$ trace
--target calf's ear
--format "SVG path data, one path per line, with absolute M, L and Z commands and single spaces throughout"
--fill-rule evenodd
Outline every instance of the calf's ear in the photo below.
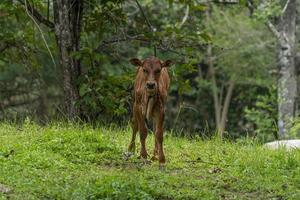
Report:
M 162 63 L 162 67 L 170 67 L 173 63 L 174 62 L 170 60 L 166 60 L 166 61 Z
M 131 60 L 130 58 L 130 63 L 135 66 L 142 66 L 142 61 L 137 58 L 132 58 Z

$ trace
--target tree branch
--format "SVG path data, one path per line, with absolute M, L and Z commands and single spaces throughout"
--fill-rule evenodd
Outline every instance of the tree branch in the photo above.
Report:
M 281 38 L 280 34 L 274 25 L 273 25 L 268 19 L 266 23 L 269 29 L 274 35 L 276 38 L 280 40 Z
M 228 4 L 235 4 L 239 3 L 239 0 L 212 0 L 211 2 L 215 3 Z
M 282 11 L 283 16 L 284 14 L 285 13 L 290 2 L 290 0 L 287 0 L 287 1 Z
M 30 13 L 36 20 L 45 25 L 51 29 L 54 29 L 54 23 L 46 18 L 40 14 L 38 10 L 37 10 L 30 4 L 28 3 L 30 2 L 26 2 L 26 5 L 25 2 L 22 0 L 18 0 L 18 2 L 22 4 Z
M 143 37 L 143 35 L 128 36 L 128 35 L 123 38 L 118 38 L 106 41 L 102 41 L 97 48 L 94 49 L 95 52 L 96 50 L 96 52 L 101 50 L 104 46 L 115 43 L 130 41 L 134 40 L 139 41 L 146 42 L 150 42 L 147 38 Z
M 189 12 L 189 5 L 187 5 L 184 17 L 183 17 L 182 21 L 179 26 L 179 28 L 181 28 L 188 18 Z
M 142 7 L 138 1 L 139 0 L 135 0 L 137 5 L 138 5 L 139 8 L 148 26 L 151 32 L 155 32 L 155 31 L 150 23 L 150 22 L 146 16 Z M 156 47 L 157 46 L 153 45 L 154 51 L 154 56 L 156 56 Z
M 271 22 L 270 20 L 267 20 L 266 24 L 269 29 L 278 40 L 281 40 L 281 36 L 279 32 L 276 28 Z M 247 3 L 247 5 L 251 13 L 253 13 L 255 9 L 254 4 L 253 6 L 253 2 L 252 0 L 248 0 Z
M 153 31 L 152 24 L 151 26 L 150 22 L 146 16 L 143 9 L 138 1 L 139 0 L 135 0 L 137 5 L 138 5 L 139 9 L 141 12 L 143 16 L 143 17 L 145 20 L 151 32 Z

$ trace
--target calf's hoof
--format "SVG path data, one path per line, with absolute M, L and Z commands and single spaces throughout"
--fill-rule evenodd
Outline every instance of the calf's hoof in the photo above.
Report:
M 136 157 L 142 161 L 140 162 L 144 165 L 145 164 L 151 164 L 151 161 L 147 160 L 147 156 L 145 159 L 144 157 L 140 155 L 141 156 Z
M 146 159 L 142 159 L 142 163 L 145 165 L 150 165 L 151 163 L 152 162 Z

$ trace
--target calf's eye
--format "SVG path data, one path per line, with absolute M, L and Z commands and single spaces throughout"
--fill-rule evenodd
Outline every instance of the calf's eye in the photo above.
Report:
M 156 73 L 157 74 L 158 74 L 162 71 L 158 70 L 154 72 Z

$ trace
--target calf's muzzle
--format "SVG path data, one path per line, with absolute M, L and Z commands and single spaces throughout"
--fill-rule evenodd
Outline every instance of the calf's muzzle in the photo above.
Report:
M 146 84 L 146 88 L 152 90 L 156 88 L 156 83 L 151 81 L 152 82 L 148 81 Z

